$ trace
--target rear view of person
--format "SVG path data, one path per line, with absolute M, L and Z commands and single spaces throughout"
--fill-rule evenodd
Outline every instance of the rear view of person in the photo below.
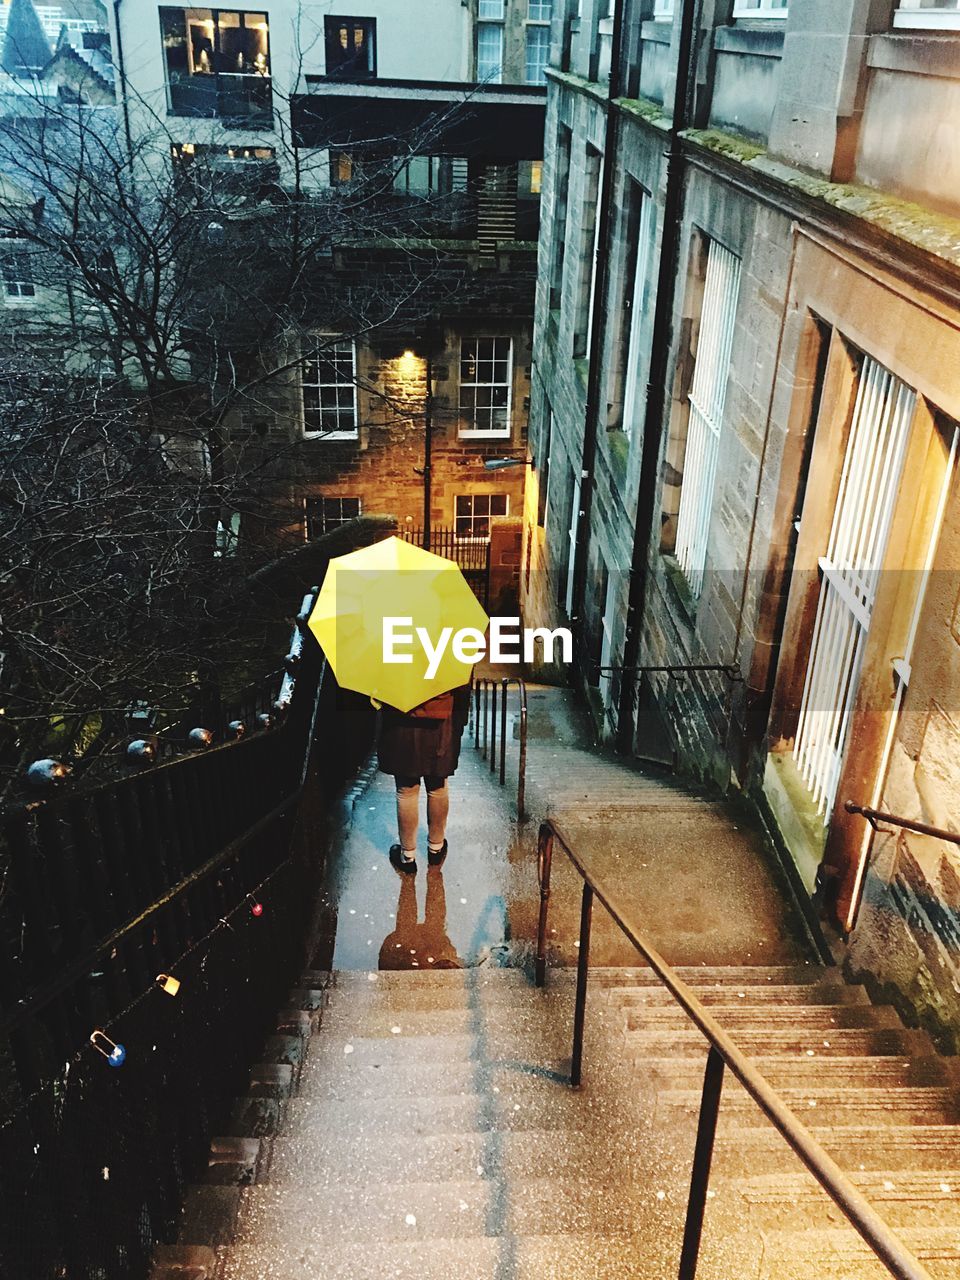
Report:
M 449 777 L 455 773 L 459 760 L 461 736 L 469 714 L 470 687 L 466 686 L 437 696 L 406 713 L 383 706 L 379 746 L 379 771 L 395 776 L 399 842 L 390 848 L 390 861 L 397 870 L 406 874 L 415 873 L 421 779 L 427 791 L 428 862 L 431 867 L 440 867 L 447 855 L 446 827 L 449 808 Z

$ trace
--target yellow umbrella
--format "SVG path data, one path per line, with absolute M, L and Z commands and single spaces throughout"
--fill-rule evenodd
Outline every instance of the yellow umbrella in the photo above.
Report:
M 330 662 L 340 685 L 405 711 L 469 681 L 472 664 L 459 659 L 454 652 L 454 635 L 468 628 L 484 634 L 490 620 L 455 563 L 392 536 L 384 541 L 331 560 L 308 624 Z M 397 663 L 385 661 L 385 636 L 389 651 L 411 660 Z M 386 619 L 403 620 L 385 624 Z

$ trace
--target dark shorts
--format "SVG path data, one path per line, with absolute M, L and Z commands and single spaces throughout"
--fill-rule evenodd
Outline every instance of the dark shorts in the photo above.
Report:
M 421 780 L 419 776 L 395 775 L 395 781 L 397 789 L 407 789 L 419 786 Z M 423 781 L 428 792 L 441 791 L 447 778 L 441 776 L 425 775 Z

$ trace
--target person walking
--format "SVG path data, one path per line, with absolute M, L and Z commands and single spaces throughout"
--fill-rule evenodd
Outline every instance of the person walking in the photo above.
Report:
M 378 753 L 380 771 L 391 775 L 395 778 L 399 843 L 390 847 L 390 863 L 402 874 L 415 874 L 421 779 L 427 792 L 428 862 L 430 867 L 441 867 L 448 853 L 446 830 L 449 807 L 449 778 L 455 773 L 459 760 L 461 736 L 469 715 L 470 685 L 437 696 L 406 713 L 383 705 Z

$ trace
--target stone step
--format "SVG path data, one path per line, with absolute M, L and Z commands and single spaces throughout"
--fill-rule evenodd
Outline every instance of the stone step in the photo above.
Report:
M 286 1121 L 290 1132 L 297 1132 L 305 1146 L 309 1146 L 317 1134 L 366 1135 L 375 1143 L 387 1132 L 405 1133 L 411 1142 L 427 1134 L 454 1133 L 482 1133 L 490 1131 L 534 1129 L 567 1129 L 599 1131 L 601 1126 L 612 1122 L 612 1117 L 591 1106 L 591 1100 L 559 1087 L 548 1095 L 517 1098 L 512 1094 L 499 1096 L 476 1092 L 453 1095 L 401 1097 L 380 1096 L 339 1101 L 326 1098 L 294 1098 L 287 1104 Z
M 392 1098 L 457 1096 L 485 1090 L 504 1097 L 528 1097 L 535 1093 L 540 1094 L 551 1085 L 568 1089 L 569 1063 L 562 1060 L 518 1069 L 516 1065 L 489 1065 L 480 1061 L 446 1061 L 439 1072 L 435 1063 L 425 1059 L 384 1055 L 384 1060 L 355 1064 L 350 1055 L 340 1060 L 328 1058 L 305 1070 L 298 1095 L 299 1099 L 347 1101 L 351 1098 L 388 1097 Z
M 244 1191 L 237 1243 L 256 1237 L 265 1221 L 276 1222 L 275 1245 L 284 1255 L 290 1249 L 319 1244 L 325 1239 L 377 1241 L 484 1237 L 494 1231 L 512 1235 L 575 1234 L 634 1235 L 638 1222 L 657 1207 L 657 1189 L 643 1179 L 598 1182 L 588 1178 L 496 1178 L 393 1183 L 377 1181 L 361 1186 L 315 1186 L 308 1183 L 255 1186 Z
M 766 1239 L 762 1267 L 757 1280 L 808 1280 L 812 1275 L 821 1280 L 889 1280 L 890 1272 L 851 1228 L 773 1233 Z M 909 1229 L 896 1232 L 902 1242 L 929 1271 L 934 1280 L 960 1280 L 960 1234 L 954 1226 L 918 1230 Z
M 317 1060 L 328 1059 L 338 1062 L 348 1059 L 356 1067 L 373 1063 L 405 1065 L 418 1060 L 436 1064 L 438 1072 L 448 1062 L 472 1063 L 479 1061 L 491 1065 L 501 1062 L 522 1063 L 525 1070 L 535 1070 L 566 1058 L 570 1052 L 570 1029 L 555 1027 L 547 1039 L 535 1033 L 518 1031 L 517 1035 L 501 1032 L 480 1037 L 470 1033 L 449 1033 L 375 1036 L 320 1034 L 311 1046 L 305 1076 L 314 1071 Z
M 950 1124 L 920 1125 L 890 1125 L 862 1124 L 823 1126 L 821 1117 L 807 1128 L 847 1173 L 875 1170 L 933 1170 L 960 1166 L 960 1127 Z M 730 1176 L 747 1176 L 784 1171 L 796 1172 L 797 1159 L 771 1125 L 764 1123 L 756 1125 L 726 1124 L 722 1112 L 714 1155 L 716 1172 Z
M 756 1007 L 768 1004 L 781 1008 L 817 1005 L 869 1005 L 870 1001 L 863 988 L 839 982 L 824 981 L 819 983 L 782 985 L 772 984 L 748 986 L 744 984 L 708 985 L 694 987 L 695 993 L 701 1004 L 715 1009 L 736 1008 L 741 1004 L 746 1007 Z M 673 994 L 666 987 L 650 985 L 616 993 L 616 1001 L 625 1011 L 629 1019 L 644 1016 L 642 1012 L 635 1015 L 635 1011 L 656 1007 L 679 1007 Z
M 858 1005 L 812 1005 L 787 1007 L 739 1005 L 716 1011 L 716 1019 L 724 1029 L 733 1033 L 740 1029 L 807 1032 L 822 1031 L 824 1038 L 829 1038 L 829 1032 L 837 1028 L 879 1028 L 902 1029 L 902 1024 L 894 1009 L 888 1006 Z M 675 1027 L 685 1029 L 692 1025 L 686 1013 L 674 1003 L 668 1006 L 653 1006 L 631 1012 L 627 1015 L 637 1030 L 665 1029 Z
M 488 1280 L 497 1276 L 509 1276 L 511 1280 L 611 1280 L 646 1280 L 675 1271 L 680 1244 L 672 1233 L 658 1232 L 650 1239 L 633 1236 L 574 1235 L 473 1237 L 466 1249 L 461 1238 L 439 1238 L 403 1240 L 388 1243 L 326 1240 L 288 1250 L 281 1271 L 276 1270 L 276 1255 L 268 1244 L 229 1249 L 220 1280 L 318 1280 L 452 1280 Z M 730 1280 L 736 1273 L 721 1266 L 715 1276 L 702 1270 L 702 1280 Z
M 960 1169 L 947 1170 L 887 1170 L 851 1173 L 851 1180 L 892 1228 L 932 1228 L 948 1226 L 960 1227 Z M 833 1225 L 845 1226 L 845 1217 L 812 1175 L 802 1172 L 759 1176 L 733 1183 L 722 1181 L 714 1185 L 717 1196 L 742 1203 L 743 1220 L 751 1225 L 767 1224 L 778 1230 L 796 1231 Z
M 673 970 L 684 982 L 698 989 L 714 986 L 725 987 L 747 985 L 753 987 L 770 985 L 783 986 L 810 985 L 839 978 L 838 971 L 814 964 L 789 966 L 678 966 Z M 590 984 L 598 983 L 610 989 L 612 997 L 622 990 L 631 995 L 635 987 L 662 987 L 661 981 L 652 969 L 639 967 L 634 969 L 590 968 Z
M 569 1010 L 565 1019 L 561 1005 L 531 998 L 529 1002 L 488 1002 L 478 995 L 472 1008 L 462 1002 L 435 1007 L 424 1001 L 425 1007 L 353 1007 L 349 1001 L 332 1003 L 324 1018 L 324 1032 L 334 1036 L 379 1037 L 443 1035 L 470 1035 L 481 1038 L 491 1032 L 514 1030 L 517 1035 L 542 1034 L 549 1037 L 557 1035 L 570 1017 Z
M 847 1089 L 820 1085 L 802 1088 L 788 1087 L 778 1090 L 782 1101 L 806 1124 L 816 1118 L 819 1124 L 865 1124 L 888 1125 L 957 1123 L 960 1119 L 957 1094 L 953 1089 L 936 1087 L 875 1088 L 865 1087 Z M 750 1124 L 758 1110 L 753 1100 L 739 1084 L 731 1083 L 724 1088 L 721 1114 L 728 1122 L 746 1115 Z M 665 1089 L 658 1094 L 658 1101 L 665 1109 L 696 1114 L 700 1103 L 699 1089 Z
M 893 1057 L 819 1057 L 813 1049 L 799 1054 L 775 1057 L 765 1055 L 752 1057 L 753 1066 L 777 1089 L 815 1086 L 848 1089 L 868 1088 L 948 1086 L 953 1082 L 952 1068 L 937 1055 L 915 1058 Z M 638 1065 L 661 1080 L 678 1084 L 693 1081 L 699 1084 L 702 1079 L 706 1056 L 705 1049 L 697 1058 L 653 1057 L 637 1058 Z
M 775 1031 L 741 1028 L 736 1031 L 736 1044 L 751 1056 L 779 1057 L 812 1052 L 817 1059 L 832 1057 L 929 1056 L 932 1050 L 931 1042 L 925 1032 L 900 1028 L 835 1028 L 827 1033 L 820 1031 Z M 634 1061 L 639 1068 L 651 1057 L 702 1057 L 706 1043 L 702 1033 L 692 1028 L 669 1030 L 659 1028 L 631 1031 L 629 1037 Z

